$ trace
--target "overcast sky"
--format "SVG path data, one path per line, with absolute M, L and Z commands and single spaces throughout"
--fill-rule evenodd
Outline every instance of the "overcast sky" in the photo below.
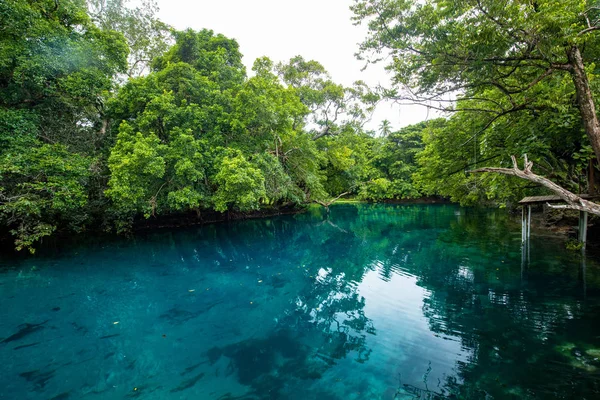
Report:
M 362 80 L 370 85 L 385 84 L 388 78 L 382 66 L 371 66 L 365 71 L 361 71 L 363 63 L 357 60 L 354 55 L 365 36 L 365 28 L 352 25 L 351 19 L 352 13 L 349 9 L 352 0 L 305 0 L 301 1 L 275 0 L 157 0 L 160 7 L 159 18 L 177 29 L 191 28 L 197 30 L 207 28 L 238 41 L 245 65 L 250 69 L 255 59 L 262 56 L 267 56 L 275 62 L 286 61 L 296 55 L 318 61 L 328 70 L 334 81 L 348 86 L 357 80 Z M 418 106 L 397 108 L 383 103 L 377 110 L 367 128 L 375 130 L 383 119 L 388 119 L 394 128 L 406 126 L 435 116 L 425 108 Z

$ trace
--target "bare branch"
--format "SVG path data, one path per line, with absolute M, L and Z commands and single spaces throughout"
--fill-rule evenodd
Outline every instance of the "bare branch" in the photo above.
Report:
M 407 98 L 397 97 L 388 98 L 398 105 L 417 105 L 443 112 L 482 112 L 492 114 L 498 114 L 502 115 L 505 114 L 495 110 L 480 108 L 460 107 L 462 108 L 448 107 L 437 106 L 430 104 L 428 104 L 424 101 L 415 100 L 411 100 Z
M 592 31 L 600 30 L 600 26 L 592 26 L 588 28 L 587 28 L 577 34 L 579 35 L 577 36 L 581 36 Z
M 325 202 L 319 200 L 315 200 L 313 201 L 327 208 L 332 204 L 341 198 L 341 197 L 346 195 L 350 193 L 348 192 L 344 192 L 333 199 L 329 201 Z
M 488 172 L 497 173 L 514 176 L 542 185 L 558 195 L 567 205 L 562 208 L 567 208 L 581 211 L 585 211 L 596 215 L 600 215 L 600 204 L 595 203 L 584 199 L 577 195 L 560 186 L 546 178 L 538 175 L 532 172 L 533 162 L 529 161 L 526 154 L 524 157 L 524 168 L 520 170 L 515 156 L 511 156 L 513 164 L 513 168 L 507 168 L 487 167 L 469 171 L 472 173 L 483 173 Z

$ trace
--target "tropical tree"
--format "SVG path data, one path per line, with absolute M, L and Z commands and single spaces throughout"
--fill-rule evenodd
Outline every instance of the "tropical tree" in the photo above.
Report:
M 567 0 L 563 1 L 545 0 L 464 0 L 456 1 L 434 0 L 421 1 L 407 0 L 355 0 L 353 7 L 356 23 L 367 23 L 369 34 L 360 49 L 361 56 L 373 62 L 386 58 L 391 60 L 387 67 L 393 74 L 394 83 L 404 90 L 393 89 L 386 92 L 387 96 L 402 102 L 424 103 L 444 111 L 458 111 L 478 114 L 486 117 L 486 124 L 472 133 L 472 141 L 481 133 L 511 114 L 532 114 L 549 108 L 559 113 L 564 106 L 564 97 L 555 95 L 569 91 L 574 99 L 588 141 L 594 152 L 596 159 L 600 161 L 600 128 L 593 98 L 595 60 L 599 53 L 597 35 L 600 11 L 597 0 Z M 597 214 L 599 210 L 594 205 L 534 174 L 529 163 L 520 171 L 516 164 L 511 168 L 484 170 L 513 175 L 542 184 L 560 195 L 574 209 L 584 208 Z M 461 107 L 456 107 L 452 94 L 463 100 Z M 547 91 L 548 85 L 556 90 Z
M 146 76 L 130 80 L 109 103 L 111 119 L 122 122 L 112 133 L 117 138 L 108 158 L 110 177 L 105 193 L 112 202 L 111 210 L 118 227 L 127 229 L 137 215 L 143 214 L 146 218 L 178 212 L 213 210 L 223 212 L 230 210 L 245 211 L 289 203 L 296 204 L 325 196 L 321 167 L 323 159 L 314 141 L 304 131 L 304 119 L 309 112 L 294 88 L 284 86 L 275 73 L 273 63 L 267 58 L 259 58 L 254 65 L 255 76 L 247 78 L 237 42 L 208 30 L 198 31 L 175 32 L 176 44 L 152 63 L 153 72 Z
M 155 0 L 142 0 L 136 7 L 131 7 L 128 0 L 87 0 L 88 9 L 92 21 L 103 30 L 111 30 L 121 32 L 126 39 L 129 49 L 127 76 L 132 77 L 140 76 L 149 72 L 151 62 L 166 51 L 172 43 L 171 36 L 171 27 L 156 18 L 159 8 Z
M 31 248 L 32 243 L 50 234 L 60 226 L 83 227 L 87 216 L 87 183 L 94 171 L 94 155 L 106 132 L 102 128 L 101 110 L 108 93 L 114 87 L 113 78 L 116 74 L 125 71 L 127 47 L 122 34 L 109 30 L 101 30 L 92 23 L 82 2 L 73 0 L 31 2 L 23 0 L 8 0 L 0 3 L 0 119 L 0 222 L 16 237 L 16 248 Z
M 382 120 L 379 126 L 379 133 L 381 137 L 387 137 L 392 131 L 392 127 L 390 121 L 386 119 Z
M 307 61 L 301 56 L 291 58 L 288 63 L 279 63 L 276 67 L 277 72 L 283 82 L 290 87 L 294 88 L 299 98 L 310 110 L 308 124 L 313 141 L 323 137 L 335 135 L 344 130 L 346 126 L 350 125 L 360 129 L 374 108 L 379 97 L 372 93 L 364 82 L 360 81 L 355 82 L 352 87 L 346 87 L 333 81 L 323 66 L 318 62 L 313 60 Z
M 428 121 L 405 127 L 382 138 L 374 138 L 374 143 L 371 148 L 368 172 L 359 186 L 358 196 L 363 199 L 377 201 L 388 199 L 402 199 L 419 197 L 421 193 L 413 181 L 413 175 L 417 170 L 417 157 L 423 150 L 424 146 L 422 137 L 425 130 L 438 121 Z
M 227 77 L 234 77 L 238 81 L 243 79 L 244 71 L 237 43 L 208 31 L 195 32 L 187 31 L 177 33 L 178 42 L 163 56 L 155 60 L 154 72 L 145 77 L 130 80 L 109 104 L 111 119 L 121 122 L 116 131 L 116 143 L 109 153 L 108 166 L 111 174 L 106 194 L 113 202 L 113 209 L 117 216 L 117 220 L 125 223 L 138 213 L 144 213 L 146 217 L 171 211 L 196 210 L 210 206 L 210 195 L 213 191 L 209 182 L 209 176 L 215 175 L 224 156 L 224 150 L 230 131 L 229 115 L 232 111 L 233 96 L 229 88 L 238 82 L 231 82 Z

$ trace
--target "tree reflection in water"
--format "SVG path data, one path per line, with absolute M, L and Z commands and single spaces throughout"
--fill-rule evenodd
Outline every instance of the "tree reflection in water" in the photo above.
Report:
M 281 251 L 292 253 L 307 280 L 293 300 L 293 305 L 278 314 L 278 327 L 266 339 L 251 339 L 217 350 L 231 359 L 241 382 L 252 386 L 255 398 L 288 397 L 292 381 L 328 379 L 337 374 L 328 370 L 342 367 L 336 364 L 346 359 L 365 364 L 387 362 L 385 378 L 369 392 L 369 396 L 379 394 L 386 398 L 556 398 L 598 391 L 598 362 L 594 355 L 600 345 L 588 319 L 598 309 L 596 300 L 583 302 L 580 271 L 573 267 L 572 255 L 556 249 L 557 241 L 534 240 L 529 268 L 521 272 L 518 230 L 506 213 L 458 209 L 452 206 L 415 207 L 334 205 L 329 216 L 317 212 L 296 216 L 293 224 L 271 222 L 268 229 L 256 228 L 267 222 L 257 221 L 243 225 L 253 233 L 237 235 L 244 238 L 270 235 L 273 240 L 264 253 L 273 255 Z M 422 289 L 420 309 L 428 324 L 413 339 L 402 332 L 378 332 L 377 325 L 388 326 L 381 316 L 373 320 L 365 308 L 368 302 L 383 304 L 393 288 L 381 286 L 381 293 L 364 296 L 361 286 L 369 274 L 376 274 L 380 282 L 394 283 L 395 278 L 415 279 L 414 286 Z M 454 362 L 424 360 L 418 363 L 419 353 L 434 356 L 439 340 L 459 341 L 456 351 Z M 394 354 L 372 358 L 374 352 L 390 352 L 378 342 L 378 335 L 397 334 L 399 355 L 394 366 Z M 341 396 L 342 386 L 333 385 L 339 396 L 361 397 L 354 386 Z M 406 330 L 411 331 L 412 316 L 399 313 L 394 317 L 406 321 Z M 321 385 L 313 385 L 328 396 L 338 398 Z M 357 372 L 342 362 L 351 379 Z M 381 373 L 382 369 L 368 367 L 367 374 Z M 425 339 L 426 330 L 437 339 Z
M 478 211 L 445 205 L 429 206 L 335 204 L 328 215 L 319 207 L 299 215 L 155 233 L 130 242 L 88 243 L 61 255 L 24 262 L 13 271 L 31 271 L 32 278 L 1 276 L 3 290 L 14 295 L 6 297 L 6 308 L 16 311 L 0 321 L 3 337 L 9 338 L 19 332 L 19 315 L 48 315 L 33 324 L 48 320 L 46 332 L 66 340 L 42 343 L 33 331 L 30 342 L 0 347 L 1 368 L 0 383 L 9 398 L 49 398 L 68 392 L 74 398 L 94 393 L 99 400 L 123 397 L 237 399 L 522 399 L 599 398 L 600 358 L 600 271 L 594 257 L 585 258 L 562 249 L 562 241 L 533 232 L 528 265 L 521 263 L 520 229 L 504 211 Z M 75 367 L 69 354 L 88 354 L 85 369 Z M 20 381 L 11 378 L 9 365 L 20 365 Z M 61 312 L 45 311 L 46 298 Z M 48 373 L 45 368 L 53 362 L 63 366 Z M 102 371 L 101 380 L 82 371 Z M 63 382 L 82 382 L 78 387 L 64 387 Z M 132 381 L 140 391 L 128 392 Z M 124 322 L 113 326 L 116 316 Z

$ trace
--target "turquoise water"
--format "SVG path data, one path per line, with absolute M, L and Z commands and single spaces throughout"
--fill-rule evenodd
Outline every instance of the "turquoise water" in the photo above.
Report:
M 484 212 L 443 205 L 430 206 L 334 205 L 328 218 L 321 208 L 299 215 L 159 232 L 130 239 L 104 241 L 89 239 L 86 245 L 68 245 L 25 260 L 4 259 L 0 261 L 0 399 L 305 399 L 600 399 L 600 271 L 596 259 L 564 250 L 563 240 L 534 231 L 528 253 L 521 254 L 520 229 L 503 211 Z

